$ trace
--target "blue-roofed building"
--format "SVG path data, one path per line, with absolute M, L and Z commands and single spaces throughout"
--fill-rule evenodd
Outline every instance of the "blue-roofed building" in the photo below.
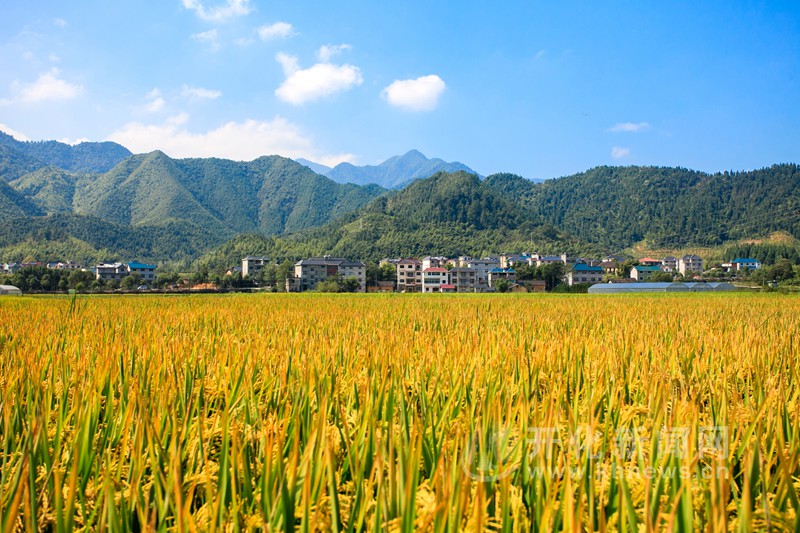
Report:
M 640 282 L 644 282 L 649 281 L 652 276 L 657 273 L 662 271 L 660 266 L 648 265 L 635 265 L 631 270 L 630 277 Z
M 507 282 L 511 283 L 515 282 L 517 278 L 515 270 L 512 268 L 494 268 L 489 271 L 488 278 L 488 282 L 490 287 L 494 287 L 495 282 L 502 280 L 509 281 Z
M 152 283 L 155 279 L 155 271 L 158 265 L 147 264 L 136 262 L 131 262 L 127 264 L 127 271 L 128 275 L 139 274 L 145 283 Z
M 581 284 L 589 283 L 593 284 L 602 282 L 604 273 L 604 269 L 600 266 L 593 266 L 582 263 L 576 263 L 573 268 L 569 270 L 565 276 L 566 283 L 570 286 Z
M 736 271 L 749 270 L 755 270 L 760 269 L 762 265 L 760 261 L 756 259 L 750 258 L 738 258 L 731 261 L 731 264 Z

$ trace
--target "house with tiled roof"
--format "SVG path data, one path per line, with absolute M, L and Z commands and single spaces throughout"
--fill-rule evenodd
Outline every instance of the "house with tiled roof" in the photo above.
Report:
M 423 270 L 422 275 L 422 292 L 428 293 L 435 292 L 441 292 L 442 285 L 449 284 L 450 281 L 447 269 L 439 267 L 428 267 Z
M 637 265 L 631 268 L 630 277 L 639 282 L 644 282 L 649 281 L 651 277 L 657 273 L 662 272 L 660 266 L 648 265 Z
M 756 259 L 750 258 L 737 258 L 730 262 L 731 264 L 736 271 L 749 270 L 756 270 L 760 269 L 762 265 L 760 261 Z
M 703 262 L 701 257 L 693 254 L 688 254 L 678 259 L 678 263 L 677 268 L 680 273 L 685 276 L 703 272 Z
M 403 258 L 398 260 L 395 266 L 396 270 L 397 290 L 403 292 L 420 292 L 422 289 L 422 261 L 415 259 Z
M 643 257 L 645 258 L 640 258 L 638 261 L 640 265 L 645 266 L 659 266 L 662 264 L 662 260 L 653 258 L 651 257 Z
M 450 282 L 456 288 L 456 292 L 475 292 L 477 284 L 477 272 L 473 269 L 465 267 L 456 267 L 449 270 Z
M 577 263 L 565 274 L 565 281 L 570 286 L 588 283 L 592 284 L 602 282 L 604 273 L 602 266 L 593 266 L 583 263 Z
M 666 272 L 673 272 L 677 271 L 678 267 L 678 259 L 673 256 L 667 256 L 662 259 L 661 264 L 662 270 Z
M 506 281 L 510 283 L 514 283 L 517 279 L 516 271 L 512 268 L 493 268 L 489 273 L 489 286 L 494 288 L 496 282 L 501 280 Z
M 139 274 L 142 280 L 146 283 L 152 283 L 155 279 L 155 272 L 157 265 L 148 264 L 136 262 L 131 262 L 126 265 L 127 275 Z
M 287 279 L 287 292 L 301 292 L 316 289 L 318 283 L 332 279 L 338 279 L 355 278 L 359 285 L 359 292 L 366 292 L 366 265 L 360 261 L 352 261 L 342 258 L 334 258 L 330 256 L 314 257 L 296 262 L 294 268 L 294 275 Z

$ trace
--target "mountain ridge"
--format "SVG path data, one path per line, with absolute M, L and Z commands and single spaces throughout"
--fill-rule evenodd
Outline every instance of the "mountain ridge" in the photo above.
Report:
M 477 173 L 462 163 L 456 162 L 447 162 L 438 158 L 429 159 L 418 150 L 412 149 L 404 154 L 391 157 L 377 165 L 370 165 L 358 166 L 346 162 L 340 163 L 333 168 L 303 159 L 296 160 L 317 172 L 330 178 L 339 183 L 351 183 L 361 185 L 376 184 L 388 189 L 396 189 L 401 188 L 415 180 L 429 177 L 440 171 L 449 172 L 465 171 L 477 175 Z

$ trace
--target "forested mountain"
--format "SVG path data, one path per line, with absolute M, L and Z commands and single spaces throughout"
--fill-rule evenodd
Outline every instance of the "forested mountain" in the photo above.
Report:
M 245 252 L 290 258 L 327 253 L 372 260 L 388 255 L 462 254 L 479 255 L 509 251 L 591 253 L 618 252 L 635 245 L 670 248 L 722 245 L 765 236 L 777 230 L 800 237 L 800 166 L 788 164 L 752 171 L 711 174 L 678 168 L 646 167 L 598 167 L 579 174 L 537 183 L 511 174 L 495 174 L 483 180 L 470 171 L 437 172 L 430 178 L 415 179 L 403 189 L 388 191 L 376 185 L 339 184 L 290 159 L 271 155 L 247 163 L 220 159 L 173 159 L 159 151 L 127 157 L 107 171 L 93 174 L 68 169 L 78 161 L 98 169 L 123 153 L 105 143 L 94 143 L 82 152 L 62 143 L 22 143 L 0 133 L 0 260 L 110 258 L 131 256 L 150 261 L 191 260 L 230 240 L 205 260 L 220 262 L 244 245 L 255 248 Z M 392 185 L 414 178 L 443 163 L 413 151 L 374 167 L 358 167 L 358 173 Z
M 146 261 L 189 261 L 231 237 L 231 233 L 222 233 L 214 228 L 208 228 L 185 222 L 167 222 L 158 226 L 133 226 L 112 222 L 95 217 L 70 214 L 62 214 L 46 217 L 31 217 L 23 219 L 0 219 L 0 258 L 7 261 L 14 260 L 33 259 L 45 261 L 60 260 L 73 260 L 85 264 L 106 260 L 131 259 Z
M 34 203 L 5 182 L 0 181 L 0 221 L 16 218 L 40 215 L 40 211 Z
M 356 166 L 349 163 L 341 163 L 332 169 L 306 160 L 297 160 L 302 164 L 321 174 L 326 176 L 339 183 L 350 183 L 362 185 L 371 184 L 377 184 L 388 189 L 393 189 L 402 187 L 414 180 L 429 177 L 440 171 L 449 172 L 465 171 L 471 173 L 476 173 L 468 167 L 458 162 L 449 163 L 437 158 L 429 159 L 417 150 L 412 150 L 401 156 L 395 156 L 378 165 Z
M 263 157 L 250 162 L 237 162 L 219 159 L 193 159 L 175 160 L 158 151 L 148 154 L 131 156 L 108 172 L 99 175 L 74 173 L 52 167 L 41 168 L 11 179 L 9 184 L 0 181 L 0 206 L 4 207 L 0 220 L 15 220 L 19 230 L 9 233 L 6 247 L 27 241 L 31 250 L 41 249 L 42 235 L 72 236 L 83 242 L 83 237 L 63 232 L 83 229 L 107 222 L 115 224 L 115 236 L 126 242 L 125 249 L 130 251 L 133 240 L 122 235 L 128 226 L 132 234 L 142 236 L 136 228 L 145 227 L 163 237 L 165 233 L 155 228 L 169 228 L 175 242 L 159 251 L 143 242 L 142 248 L 152 250 L 151 259 L 172 259 L 176 249 L 182 259 L 208 249 L 239 233 L 254 232 L 269 235 L 319 226 L 361 207 L 385 191 L 377 186 L 342 185 L 317 174 L 289 159 L 277 156 Z M 56 232 L 50 231 L 61 219 L 43 219 L 32 223 L 22 217 L 61 214 L 84 215 L 70 219 L 74 222 Z M 90 248 L 106 248 L 114 239 L 107 239 Z M 178 243 L 192 241 L 190 246 L 182 248 Z
M 131 155 L 128 149 L 116 143 L 110 142 L 85 142 L 75 145 L 71 145 L 55 141 L 18 141 L 8 134 L 0 132 L 0 168 L 2 168 L 3 150 L 16 152 L 35 165 L 32 169 L 27 163 L 28 171 L 47 166 L 51 166 L 75 172 L 88 173 L 99 173 L 106 172 Z M 2 172 L 0 176 L 10 179 L 16 176 Z
M 519 203 L 533 214 L 587 242 L 611 249 L 620 250 L 643 241 L 654 247 L 708 246 L 750 237 L 765 236 L 773 231 L 784 230 L 796 236 L 800 235 L 800 167 L 791 163 L 753 171 L 710 174 L 679 168 L 647 167 L 598 167 L 583 173 L 539 183 L 533 183 L 518 176 L 503 174 L 490 176 L 485 180 L 488 187 Z
M 210 266 L 219 268 L 233 264 L 242 253 L 261 253 L 277 259 L 292 259 L 326 253 L 362 259 L 376 260 L 388 256 L 420 256 L 432 254 L 481 256 L 500 251 L 536 249 L 552 253 L 566 250 L 587 249 L 568 234 L 561 232 L 513 202 L 487 187 L 475 175 L 464 172 L 442 173 L 416 181 L 397 193 L 377 198 L 358 212 L 326 225 L 286 236 L 264 237 L 253 235 L 239 236 L 205 256 L 201 261 Z

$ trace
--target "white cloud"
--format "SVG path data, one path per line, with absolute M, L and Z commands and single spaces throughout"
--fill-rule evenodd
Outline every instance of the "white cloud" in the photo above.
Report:
M 207 44 L 215 51 L 219 49 L 218 34 L 217 28 L 203 32 L 197 33 L 191 35 L 191 38 L 199 42 Z
M 608 131 L 613 132 L 624 132 L 635 133 L 645 131 L 650 129 L 651 125 L 646 122 L 635 123 L 629 122 L 625 122 L 623 123 L 619 123 L 611 127 Z
M 349 64 L 337 65 L 327 62 L 320 62 L 306 69 L 300 69 L 297 58 L 283 53 L 276 54 L 276 60 L 282 65 L 286 79 L 275 91 L 276 96 L 287 103 L 298 105 L 324 97 L 338 92 L 347 90 L 363 83 L 363 77 L 359 68 Z M 320 58 L 324 55 L 320 48 Z
M 346 162 L 352 164 L 357 164 L 357 155 L 350 153 L 343 153 L 341 154 L 330 155 L 324 156 L 320 156 L 316 162 L 329 167 L 332 168 L 341 163 Z
M 28 141 L 30 140 L 27 136 L 22 133 L 11 128 L 4 124 L 0 123 L 0 131 L 12 136 L 19 141 Z
M 383 96 L 391 105 L 413 111 L 430 111 L 436 108 L 440 97 L 446 88 L 445 82 L 438 75 L 427 75 L 416 79 L 402 80 L 397 80 L 384 89 Z
M 257 32 L 260 38 L 265 41 L 280 38 L 285 38 L 291 36 L 293 33 L 293 28 L 291 24 L 284 22 L 277 22 L 270 25 L 263 26 L 257 29 Z
M 161 91 L 157 88 L 155 88 L 147 94 L 146 97 L 147 102 L 144 107 L 145 110 L 150 113 L 155 113 L 162 110 L 165 107 L 166 103 L 165 99 L 161 95 Z
M 252 10 L 250 4 L 250 0 L 226 0 L 224 4 L 211 7 L 207 7 L 199 0 L 182 0 L 183 6 L 187 9 L 194 11 L 198 17 L 204 20 L 212 22 L 221 22 L 231 18 L 243 16 L 249 14 Z
M 87 138 L 80 138 L 72 140 L 73 139 L 64 138 L 62 139 L 58 139 L 58 142 L 60 142 L 74 146 L 85 142 L 89 142 L 91 141 Z
M 611 157 L 615 159 L 620 159 L 626 157 L 630 155 L 630 149 L 628 148 L 613 146 L 611 152 Z
M 137 122 L 129 123 L 119 130 L 112 133 L 108 139 L 119 143 L 136 153 L 143 153 L 160 149 L 172 157 L 180 158 L 195 157 L 216 157 L 247 161 L 266 155 L 278 154 L 286 157 L 307 159 L 333 165 L 339 162 L 356 160 L 352 154 L 327 155 L 318 153 L 314 148 L 312 140 L 296 125 L 281 117 L 277 117 L 270 121 L 246 120 L 242 122 L 228 122 L 217 128 L 204 132 L 192 132 L 186 126 L 189 120 L 189 115 L 184 113 L 168 118 L 163 124 L 144 124 Z
M 57 68 L 53 68 L 49 71 L 41 74 L 35 82 L 26 84 L 16 81 L 12 84 L 12 88 L 13 98 L 0 99 L 0 105 L 10 105 L 16 103 L 37 103 L 45 101 L 70 100 L 80 96 L 85 89 L 80 85 L 70 83 L 60 78 L 60 72 Z
M 68 22 L 64 19 L 60 18 L 54 18 L 52 22 L 56 26 L 60 28 L 64 28 L 68 26 Z
M 338 55 L 343 52 L 353 48 L 348 44 L 341 44 L 339 45 L 324 45 L 320 47 L 317 54 L 319 61 L 324 63 L 328 63 L 334 56 Z
M 193 102 L 208 100 L 213 100 L 218 98 L 222 95 L 221 91 L 197 87 L 191 87 L 183 84 L 181 96 Z

